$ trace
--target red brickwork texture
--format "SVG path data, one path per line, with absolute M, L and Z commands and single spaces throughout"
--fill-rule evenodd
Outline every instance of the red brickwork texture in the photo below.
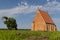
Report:
M 34 19 L 32 23 L 32 27 L 31 30 L 36 31 L 56 31 L 57 30 L 56 26 L 47 12 L 43 11 L 39 9 L 38 9 Z

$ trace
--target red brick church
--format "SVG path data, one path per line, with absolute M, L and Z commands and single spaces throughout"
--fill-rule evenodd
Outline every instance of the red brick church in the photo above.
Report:
M 34 19 L 32 23 L 32 27 L 31 30 L 36 31 L 56 31 L 57 30 L 56 26 L 51 18 L 48 13 L 39 9 L 38 9 Z

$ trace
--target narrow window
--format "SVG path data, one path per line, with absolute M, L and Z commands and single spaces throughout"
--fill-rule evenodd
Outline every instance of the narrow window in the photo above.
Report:
M 49 25 L 47 23 L 47 32 L 49 29 Z
M 53 32 L 53 27 L 55 26 L 51 25 L 51 29 Z

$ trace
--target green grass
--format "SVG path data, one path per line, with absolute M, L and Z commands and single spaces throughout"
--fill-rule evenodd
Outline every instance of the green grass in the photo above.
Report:
M 24 30 L 0 30 L 0 40 L 60 40 L 60 32 L 48 32 L 36 31 Z M 19 33 L 21 34 L 16 34 Z

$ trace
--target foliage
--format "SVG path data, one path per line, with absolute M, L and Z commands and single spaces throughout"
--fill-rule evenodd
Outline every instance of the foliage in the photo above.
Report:
M 13 29 L 17 30 L 17 26 L 16 21 L 14 18 L 9 18 L 5 16 L 2 18 L 5 19 L 4 24 L 6 24 L 6 25 L 9 30 Z

